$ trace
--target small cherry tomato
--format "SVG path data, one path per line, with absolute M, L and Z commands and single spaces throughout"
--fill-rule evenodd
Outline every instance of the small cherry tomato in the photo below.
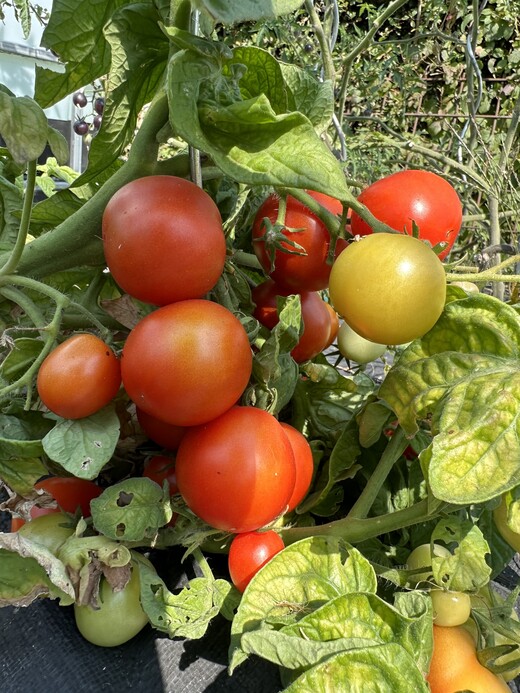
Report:
M 60 344 L 46 357 L 40 367 L 37 378 L 37 387 L 40 398 L 48 409 L 66 419 L 78 419 L 92 415 L 108 404 L 118 393 L 121 383 L 121 373 L 119 360 L 110 347 L 97 337 L 91 334 L 76 334 Z
M 251 580 L 256 574 L 270 559 L 284 548 L 283 540 L 274 530 L 262 532 L 250 532 L 238 534 L 234 537 L 231 543 L 228 556 L 228 566 L 231 579 L 236 588 L 243 593 Z
M 291 351 L 291 355 L 297 363 L 302 363 L 313 358 L 327 346 L 331 330 L 331 319 L 327 305 L 317 292 L 309 291 L 300 294 L 303 331 L 297 344 Z M 253 315 L 262 324 L 271 330 L 279 321 L 276 298 L 278 296 L 284 296 L 288 294 L 270 279 L 256 286 L 252 291 L 252 298 L 256 305 Z
M 459 626 L 465 623 L 470 616 L 471 610 L 471 600 L 469 594 L 462 592 L 452 591 L 440 589 L 431 589 L 430 594 L 432 601 L 434 624 L 441 626 Z
M 288 438 L 292 448 L 294 455 L 296 471 L 296 480 L 293 492 L 288 502 L 287 512 L 294 510 L 307 494 L 311 485 L 314 469 L 312 450 L 305 436 L 299 431 L 291 425 L 282 422 L 281 425 Z
M 440 260 L 447 256 L 457 237 L 462 223 L 462 205 L 457 193 L 449 182 L 433 172 L 421 170 L 402 170 L 377 181 L 362 191 L 358 198 L 372 213 L 375 217 L 397 231 L 411 235 L 414 221 L 419 230 L 419 239 L 428 240 L 432 247 L 443 242 L 445 247 L 439 255 Z M 373 233 L 371 227 L 353 211 L 351 219 L 352 235 L 364 235 Z

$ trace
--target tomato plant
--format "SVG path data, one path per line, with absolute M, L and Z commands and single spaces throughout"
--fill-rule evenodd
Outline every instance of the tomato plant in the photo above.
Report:
M 137 565 L 133 563 L 130 579 L 122 590 L 114 591 L 105 577 L 101 579 L 99 591 L 99 609 L 94 609 L 89 605 L 81 606 L 74 604 L 74 614 L 77 627 L 82 636 L 92 644 L 103 647 L 113 647 L 123 644 L 139 633 L 149 621 L 140 603 L 140 580 Z
M 287 436 L 278 421 L 266 411 L 251 407 L 237 406 L 204 425 L 192 428 L 185 433 L 177 454 L 176 463 L 177 482 L 179 491 L 192 511 L 212 527 L 235 533 L 243 533 L 261 528 L 274 520 L 285 511 L 294 489 L 296 477 L 294 455 Z
M 445 258 L 451 249 L 459 233 L 462 221 L 462 204 L 456 191 L 446 179 L 430 171 L 409 169 L 394 173 L 375 182 L 363 190 L 358 198 L 377 218 L 396 230 L 411 235 L 414 223 L 419 228 L 419 238 L 428 241 L 433 246 L 443 243 L 439 258 Z M 372 228 L 353 211 L 351 219 L 351 230 L 354 235 L 366 235 L 372 233 Z
M 436 322 L 444 307 L 446 292 L 446 278 L 442 264 L 433 251 L 424 243 L 410 236 L 399 234 L 376 233 L 350 244 L 335 261 L 330 278 L 330 294 L 332 304 L 353 330 L 366 339 L 381 344 L 400 345 L 423 336 Z
M 294 455 L 296 474 L 296 479 L 293 491 L 288 502 L 287 512 L 293 511 L 308 493 L 312 481 L 314 470 L 314 466 L 312 450 L 307 440 L 303 434 L 291 425 L 282 422 L 281 425 L 289 441 Z
M 234 585 L 240 592 L 244 592 L 247 586 L 256 573 L 277 553 L 284 548 L 284 543 L 280 536 L 272 530 L 261 532 L 248 532 L 236 535 L 231 542 L 228 557 L 228 565 L 231 578 Z
M 301 363 L 313 358 L 323 350 L 328 344 L 332 328 L 328 306 L 317 292 L 304 292 L 300 294 L 303 331 L 297 344 L 292 350 L 291 354 L 296 362 Z M 252 298 L 256 305 L 253 315 L 265 326 L 271 329 L 277 324 L 279 319 L 277 309 L 276 297 L 287 295 L 273 280 L 267 280 L 252 289 Z
M 228 310 L 215 302 L 194 299 L 174 303 L 155 310 L 140 321 L 130 333 L 124 345 L 122 357 L 122 377 L 125 390 L 139 408 L 157 418 L 177 426 L 190 426 L 204 423 L 218 416 L 235 404 L 243 393 L 251 373 L 252 355 L 247 335 L 239 320 Z
M 137 179 L 120 188 L 110 200 L 103 214 L 103 246 L 108 267 L 115 280 L 123 290 L 138 299 L 156 305 L 164 305 L 176 301 L 202 297 L 214 287 L 223 270 L 226 253 L 226 247 L 219 210 L 210 196 L 195 184 L 179 177 L 159 175 Z
M 152 441 L 169 450 L 177 450 L 185 430 L 184 427 L 170 424 L 155 417 L 136 406 L 136 414 L 139 424 L 145 433 Z
M 52 412 L 68 419 L 79 419 L 93 414 L 109 403 L 117 395 L 121 382 L 120 362 L 111 348 L 95 335 L 89 334 L 77 334 L 67 339 L 56 347 L 45 359 L 39 368 L 37 380 L 38 393 L 42 401 Z
M 330 245 L 330 234 L 325 224 L 304 205 L 292 197 L 288 195 L 284 224 L 282 233 L 289 241 L 281 241 L 281 249 L 273 249 L 274 257 L 274 270 L 272 266 L 269 245 L 271 231 L 266 227 L 265 218 L 272 224 L 276 223 L 278 217 L 280 198 L 276 195 L 271 195 L 261 205 L 255 217 L 252 230 L 253 248 L 265 271 L 280 287 L 288 292 L 315 291 L 328 287 L 331 265 L 327 261 Z M 342 211 L 342 204 L 337 200 L 319 192 L 309 191 L 310 195 L 333 214 L 340 215 Z M 345 247 L 345 242 L 339 238 L 336 255 Z
M 462 626 L 446 627 L 433 625 L 434 642 L 433 653 L 427 679 L 432 693 L 454 693 L 465 690 L 470 690 L 476 693 L 498 693 L 502 691 L 506 693 L 510 690 L 504 681 L 480 664 L 477 658 L 475 644 L 470 634 Z
M 162 486 L 164 480 L 168 480 L 170 495 L 175 495 L 178 491 L 175 468 L 175 460 L 169 457 L 161 455 L 153 455 L 146 463 L 143 471 L 143 475 L 151 479 Z

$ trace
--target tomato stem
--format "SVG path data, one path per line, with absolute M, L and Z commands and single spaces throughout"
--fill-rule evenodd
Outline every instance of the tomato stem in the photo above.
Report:
M 347 515 L 347 518 L 365 518 L 368 514 L 379 492 L 395 463 L 407 447 L 408 442 L 401 427 L 398 427 L 389 441 L 376 467 L 372 473 L 365 487 Z
M 37 161 L 34 160 L 28 163 L 26 184 L 21 218 L 18 233 L 15 244 L 8 259 L 0 270 L 0 276 L 12 273 L 17 267 L 20 260 L 26 243 L 29 227 L 32 209 L 37 167 Z

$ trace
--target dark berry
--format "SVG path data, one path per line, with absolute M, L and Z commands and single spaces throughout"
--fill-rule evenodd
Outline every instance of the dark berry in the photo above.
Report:
M 73 97 L 72 97 L 74 105 L 75 105 L 82 108 L 86 106 L 87 102 L 87 98 L 83 92 L 79 91 L 75 93 L 74 93 Z
M 105 102 L 103 98 L 99 97 L 95 99 L 94 105 L 94 109 L 97 114 L 101 115 L 103 114 Z
M 93 119 L 92 125 L 94 130 L 98 131 L 100 127 L 102 122 L 102 116 L 100 115 L 96 115 Z
M 74 131 L 77 135 L 83 136 L 87 134 L 89 129 L 89 126 L 87 122 L 83 120 L 79 120 L 74 123 L 73 127 Z

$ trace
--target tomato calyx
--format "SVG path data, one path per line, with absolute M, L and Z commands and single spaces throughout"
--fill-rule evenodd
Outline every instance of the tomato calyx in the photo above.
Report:
M 269 272 L 274 272 L 275 268 L 275 259 L 277 250 L 284 253 L 302 256 L 307 256 L 307 252 L 304 247 L 296 242 L 289 239 L 286 234 L 289 233 L 298 233 L 306 230 L 303 228 L 295 228 L 284 226 L 284 224 L 278 221 L 273 223 L 268 217 L 263 217 L 262 227 L 266 229 L 265 234 L 260 237 L 252 239 L 254 243 L 264 243 L 266 253 L 270 262 Z

